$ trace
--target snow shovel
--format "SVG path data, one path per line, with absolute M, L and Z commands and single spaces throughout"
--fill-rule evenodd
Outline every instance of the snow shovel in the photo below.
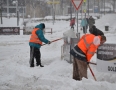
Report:
M 88 65 L 88 66 L 93 77 L 96 82 L 97 80 L 89 64 Z
M 98 64 L 91 62 L 87 62 L 90 64 L 96 65 Z
M 60 39 L 56 39 L 52 41 L 49 42 L 55 42 L 64 38 L 58 38 Z M 47 44 L 44 44 L 41 46 L 45 45 Z

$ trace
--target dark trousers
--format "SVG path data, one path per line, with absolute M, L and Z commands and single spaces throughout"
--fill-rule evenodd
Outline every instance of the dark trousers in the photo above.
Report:
M 89 26 L 83 26 L 83 32 L 84 34 L 87 33 L 87 27 Z
M 82 80 L 83 77 L 87 78 L 87 63 L 81 60 L 78 60 L 78 59 L 74 57 L 73 64 L 73 79 L 78 80 Z
M 40 49 L 33 47 L 30 46 L 30 66 L 34 66 L 34 57 L 36 60 L 36 65 L 41 65 L 41 56 Z
M 74 24 L 72 24 L 71 27 L 71 29 L 75 30 L 74 29 Z

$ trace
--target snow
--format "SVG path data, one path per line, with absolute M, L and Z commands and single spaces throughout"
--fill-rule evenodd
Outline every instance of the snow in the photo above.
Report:
M 115 15 L 116 15 L 116 14 L 112 14 L 113 15 L 109 14 L 107 16 L 106 14 L 104 18 L 104 14 L 100 20 L 96 21 L 96 26 L 100 29 L 104 31 L 104 27 L 108 25 L 110 29 L 110 32 L 115 32 L 116 30 L 116 21 L 115 23 L 116 19 Z
M 41 47 L 42 60 L 42 64 L 45 66 L 43 68 L 39 67 L 30 68 L 29 65 L 29 60 L 30 48 L 28 44 L 30 36 L 31 35 L 0 35 L 1 40 L 0 41 L 0 90 L 116 90 L 116 75 L 114 74 L 107 73 L 103 72 L 98 72 L 95 65 L 90 65 L 97 79 L 97 81 L 95 81 L 88 68 L 88 79 L 83 78 L 82 81 L 77 81 L 72 79 L 72 75 L 73 65 L 64 60 L 61 59 L 61 47 L 63 44 L 63 40 L 60 40 L 49 45 L 45 45 Z M 107 42 L 105 43 L 115 43 L 116 45 L 115 39 L 116 41 L 116 16 L 115 14 L 112 14 L 108 15 L 102 15 L 101 19 L 96 20 L 96 27 L 97 27 L 103 31 L 107 37 Z M 53 30 L 53 34 L 47 33 L 45 35 L 46 38 L 51 41 L 59 38 L 63 37 L 63 33 L 69 30 L 70 30 L 70 22 L 61 20 L 62 21 L 55 21 L 54 25 L 53 25 L 52 21 L 44 21 L 45 25 L 46 23 L 46 28 L 52 28 Z M 4 18 L 3 21 L 4 24 L 1 26 L 16 26 L 16 18 L 12 18 L 8 19 Z M 109 23 L 110 24 L 109 31 L 105 32 L 104 27 L 105 23 Z M 39 22 L 31 22 L 26 25 L 28 26 L 33 26 L 38 24 L 42 22 L 43 21 Z M 91 60 L 91 62 L 96 62 L 96 55 L 94 55 Z M 22 20 L 20 20 L 20 22 L 19 26 L 22 26 Z M 81 30 L 78 31 L 83 35 Z M 76 25 L 75 27 L 75 33 L 76 31 Z M 45 29 L 48 30 L 50 29 Z

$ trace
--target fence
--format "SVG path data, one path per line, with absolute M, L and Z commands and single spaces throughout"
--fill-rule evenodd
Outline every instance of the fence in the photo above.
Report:
M 45 33 L 51 33 L 52 35 L 53 31 L 52 33 L 52 28 L 46 28 L 45 31 Z

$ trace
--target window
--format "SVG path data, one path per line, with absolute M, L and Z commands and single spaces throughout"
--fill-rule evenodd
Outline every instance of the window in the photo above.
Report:
M 3 0 L 3 6 L 6 6 L 7 4 L 7 0 Z
M 3 13 L 7 13 L 7 8 L 3 8 L 2 11 Z
M 16 8 L 9 8 L 9 13 L 16 13 Z

